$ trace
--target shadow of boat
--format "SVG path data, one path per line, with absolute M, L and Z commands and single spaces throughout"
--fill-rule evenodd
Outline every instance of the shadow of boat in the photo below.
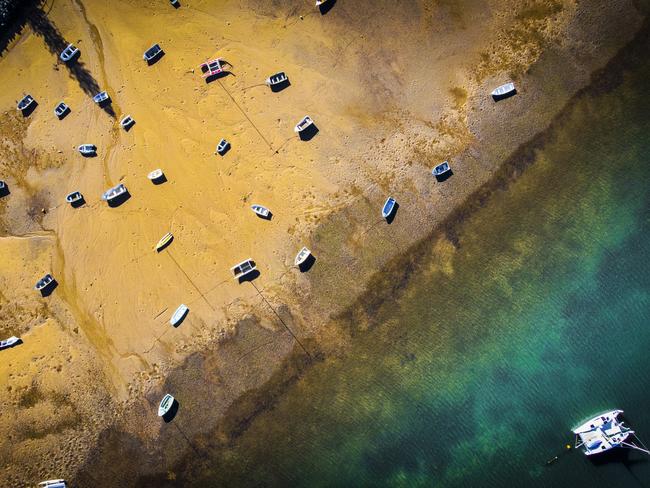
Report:
M 151 180 L 154 185 L 161 185 L 168 181 L 164 173 L 159 177 Z
M 396 217 L 399 207 L 400 206 L 398 202 L 395 202 L 391 213 L 385 219 L 388 225 L 392 224 Z
M 435 175 L 437 182 L 443 182 L 450 178 L 453 174 L 453 172 L 450 168 L 448 171 L 444 173 L 439 175 Z
M 309 141 L 320 131 L 314 122 L 307 127 L 303 130 L 297 133 L 302 141 Z
M 497 95 L 493 94 L 492 95 L 493 100 L 496 102 L 510 98 L 517 94 L 517 90 L 515 89 L 507 93 L 501 95 Z
M 49 297 L 58 286 L 58 283 L 56 279 L 53 279 L 46 287 L 40 290 L 39 290 L 41 294 L 42 297 Z
M 155 56 L 151 58 L 146 60 L 148 66 L 151 66 L 155 64 L 162 59 L 165 55 L 165 51 L 161 49 Z
M 288 78 L 286 79 L 280 83 L 274 85 L 270 85 L 270 87 L 271 91 L 276 93 L 282 91 L 290 86 L 291 86 L 290 80 Z
M 321 15 L 325 15 L 331 11 L 331 10 L 335 5 L 337 0 L 326 0 L 325 2 L 318 7 L 321 14 Z
M 6 181 L 4 187 L 0 189 L 0 198 L 7 196 L 11 193 L 9 187 Z
M 131 196 L 128 190 L 127 191 L 119 195 L 112 199 L 107 201 L 109 207 L 114 208 L 121 206 L 124 203 L 131 198 Z
M 24 118 L 29 117 L 34 111 L 38 105 L 38 102 L 34 99 L 27 107 L 21 110 L 21 113 Z
M 239 285 L 245 282 L 251 282 L 258 278 L 260 276 L 260 272 L 256 269 L 245 275 L 238 278 Z
M 301 273 L 305 273 L 309 271 L 314 265 L 316 262 L 316 257 L 315 257 L 312 252 L 305 261 L 298 266 L 299 270 Z
M 223 72 L 213 74 L 208 76 L 203 79 L 205 79 L 205 83 L 208 84 L 212 83 L 212 82 L 226 77 L 231 75 L 235 76 L 229 71 L 221 71 Z
M 75 201 L 70 204 L 72 208 L 78 208 L 84 205 L 85 205 L 86 201 L 85 202 L 85 197 L 82 196 L 80 200 Z
M 163 421 L 166 423 L 170 423 L 176 416 L 180 407 L 180 404 L 176 398 L 174 398 L 172 405 L 169 410 L 166 414 L 162 416 Z

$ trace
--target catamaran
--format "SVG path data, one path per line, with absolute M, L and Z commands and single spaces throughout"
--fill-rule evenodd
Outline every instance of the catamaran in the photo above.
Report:
M 170 394 L 166 394 L 161 401 L 159 405 L 158 412 L 158 416 L 161 417 L 165 416 L 168 413 L 172 406 L 175 400 L 173 396 Z
M 63 102 L 61 102 L 55 107 L 54 111 L 55 115 L 60 119 L 64 118 L 65 116 L 70 110 L 69 106 Z
M 396 205 L 396 201 L 393 197 L 389 197 L 386 201 L 382 209 L 382 216 L 385 220 L 386 219 L 392 214 L 394 210 Z
M 303 247 L 298 253 L 295 258 L 294 262 L 295 266 L 299 267 L 300 266 L 308 259 L 311 254 L 311 252 L 307 247 Z
M 123 195 L 127 193 L 127 190 L 124 184 L 121 183 L 109 189 L 102 194 L 101 199 L 110 202 Z
M 307 115 L 301 119 L 294 129 L 294 132 L 298 133 L 302 132 L 313 124 L 313 120 L 308 116 Z
M 256 265 L 252 259 L 247 259 L 236 265 L 231 268 L 233 274 L 235 279 L 239 279 L 251 273 L 256 269 Z
M 169 232 L 163 236 L 158 242 L 155 247 L 156 252 L 161 252 L 164 248 L 170 244 L 173 239 L 173 236 L 171 232 Z
M 175 327 L 183 320 L 187 313 L 188 313 L 189 309 L 185 304 L 181 304 L 176 310 L 172 316 L 170 320 L 170 324 Z
M 499 99 L 514 95 L 516 93 L 516 89 L 514 83 L 510 82 L 505 84 L 498 87 L 491 92 L 492 97 L 495 99 Z
M 67 202 L 74 205 L 74 204 L 83 200 L 83 196 L 80 191 L 75 191 L 73 192 L 68 194 L 65 198 L 66 202 Z
M 51 274 L 48 273 L 36 283 L 35 288 L 36 290 L 40 291 L 44 289 L 50 285 L 54 280 L 54 279 Z
M 270 210 L 267 208 L 263 206 L 259 205 L 252 205 L 251 208 L 254 213 L 259 216 L 263 218 L 268 218 L 270 214 Z
M 602 413 L 588 420 L 571 431 L 576 435 L 575 444 L 576 448 L 582 447 L 585 455 L 589 456 L 605 452 L 617 447 L 627 448 L 637 450 L 650 455 L 650 451 L 646 448 L 636 436 L 634 431 L 627 427 L 619 417 L 623 414 L 623 410 L 614 410 Z
M 18 102 L 17 107 L 18 110 L 24 112 L 34 103 L 35 103 L 35 100 L 31 95 L 27 94 Z
M 0 341 L 0 350 L 10 348 L 20 342 L 20 338 L 16 337 L 17 336 L 12 336 L 5 340 Z
M 72 44 L 68 44 L 68 45 L 60 54 L 60 58 L 63 62 L 67 62 L 66 63 L 70 61 L 79 53 L 79 49 L 77 48 Z

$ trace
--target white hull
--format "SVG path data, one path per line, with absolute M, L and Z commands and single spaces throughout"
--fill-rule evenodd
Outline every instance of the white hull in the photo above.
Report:
M 158 416 L 161 417 L 168 413 L 172 406 L 174 402 L 174 398 L 171 394 L 166 394 L 161 401 L 159 405 L 158 412 Z
M 309 257 L 311 255 L 311 251 L 307 248 L 303 247 L 296 256 L 295 261 L 294 259 L 295 266 L 299 266 L 303 264 Z
M 503 97 L 512 94 L 516 91 L 514 83 L 510 82 L 500 86 L 491 92 L 491 95 L 496 98 Z
M 170 320 L 170 324 L 175 327 L 185 316 L 188 313 L 189 309 L 186 305 L 182 304 L 176 309 Z
M 163 173 L 161 169 L 156 169 L 148 174 L 148 179 L 153 180 L 151 181 L 156 180 L 162 177 Z
M 303 131 L 313 124 L 313 120 L 308 116 L 305 116 L 294 128 L 294 132 L 299 133 Z

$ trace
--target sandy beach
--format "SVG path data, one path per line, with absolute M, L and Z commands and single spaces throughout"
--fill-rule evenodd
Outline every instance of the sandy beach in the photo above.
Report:
M 505 160 L 552 123 L 554 117 L 639 30 L 644 18 L 631 1 L 581 3 L 573 0 L 392 2 L 338 0 L 324 16 L 310 2 L 261 0 L 224 1 L 188 0 L 177 9 L 163 1 L 54 0 L 34 11 L 0 56 L 0 175 L 11 191 L 0 199 L 0 335 L 21 337 L 24 343 L 1 352 L 0 481 L 9 486 L 31 486 L 43 479 L 63 477 L 91 487 L 100 471 L 112 474 L 113 486 L 134 486 L 138 477 L 169 474 L 188 452 L 235 437 L 313 362 L 332 355 L 354 339 L 354 331 L 337 325 L 345 319 L 361 329 L 372 326 L 373 305 L 409 278 L 423 239 L 440 252 L 440 267 L 453 275 L 445 257 L 457 252 L 451 220 L 463 218 L 462 206 L 480 199 L 482 189 L 499 190 L 490 184 Z M 158 402 L 167 391 L 184 400 L 178 413 L 184 428 L 172 431 L 155 415 Z M 198 65 L 219 56 L 230 63 L 229 74 L 206 84 Z M 237 283 L 229 268 L 248 257 L 256 262 L 260 275 L 252 282 Z M 128 187 L 130 198 L 113 208 L 99 197 L 118 182 Z M 292 128 L 307 113 L 319 130 L 311 140 L 299 140 Z M 511 79 L 518 85 L 517 96 L 495 103 L 489 91 Z M 278 70 L 287 73 L 291 86 L 274 93 L 263 82 Z M 395 220 L 389 225 L 381 217 L 381 205 L 390 194 L 400 203 Z M 306 273 L 293 266 L 295 254 L 306 245 L 316 260 Z M 41 296 L 32 286 L 47 272 L 59 283 L 49 296 Z M 29 92 L 39 104 L 27 118 L 15 110 L 16 102 Z M 57 55 L 70 42 L 82 51 L 77 62 L 67 67 Z M 448 158 L 454 176 L 438 183 L 429 171 Z M 190 311 L 180 327 L 170 327 L 169 318 L 182 302 Z M 141 54 L 156 42 L 166 54 L 149 66 Z M 104 89 L 111 96 L 111 107 L 98 108 L 91 96 Z M 86 203 L 77 209 L 65 203 L 66 194 L 80 190 Z M 271 220 L 259 219 L 249 208 L 256 203 L 272 209 Z M 85 158 L 75 149 L 86 142 L 97 146 L 97 157 Z M 175 237 L 160 254 L 152 248 L 167 231 Z M 160 167 L 167 180 L 155 186 L 146 175 Z M 52 110 L 62 100 L 72 111 L 59 121 Z M 225 137 L 232 149 L 223 156 L 215 154 L 216 144 Z M 120 128 L 119 120 L 129 113 L 136 123 L 128 132 Z M 186 447 L 164 451 L 160 446 L 171 439 Z M 112 446 L 123 449 L 117 464 Z

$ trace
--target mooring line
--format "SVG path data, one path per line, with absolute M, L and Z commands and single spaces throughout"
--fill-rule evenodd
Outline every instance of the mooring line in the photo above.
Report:
M 203 298 L 206 303 L 212 310 L 212 311 L 216 311 L 215 310 L 204 295 L 199 289 L 189 276 L 182 268 L 168 250 L 165 251 L 176 265 L 180 271 L 184 274 L 187 279 L 195 289 L 199 295 Z
M 270 308 L 278 319 L 290 334 L 303 350 L 309 358 L 311 362 L 313 360 L 312 356 L 298 338 L 288 326 L 282 318 L 270 303 L 264 296 L 253 281 L 250 282 L 264 301 Z

